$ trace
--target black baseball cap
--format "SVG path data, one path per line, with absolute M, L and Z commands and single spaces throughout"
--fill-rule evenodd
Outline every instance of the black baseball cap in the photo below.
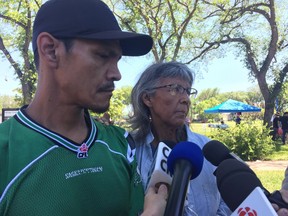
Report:
M 37 13 L 34 23 L 33 30 L 32 44 L 34 52 L 37 50 L 37 37 L 42 32 L 47 32 L 57 38 L 71 38 L 103 40 L 119 40 L 122 50 L 122 54 L 125 56 L 138 56 L 147 54 L 152 49 L 153 42 L 152 38 L 148 35 L 131 32 L 122 31 L 113 13 L 105 3 L 99 0 L 49 0 L 43 4 Z

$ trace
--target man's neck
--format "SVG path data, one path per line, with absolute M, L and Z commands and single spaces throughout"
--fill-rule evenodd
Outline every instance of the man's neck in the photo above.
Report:
M 76 107 L 62 106 L 55 106 L 53 107 L 45 105 L 41 103 L 37 103 L 36 101 L 32 101 L 32 103 L 27 107 L 26 112 L 29 117 L 39 124 L 48 129 L 74 141 L 75 142 L 81 144 L 88 134 L 89 128 L 85 119 L 85 115 L 84 110 Z

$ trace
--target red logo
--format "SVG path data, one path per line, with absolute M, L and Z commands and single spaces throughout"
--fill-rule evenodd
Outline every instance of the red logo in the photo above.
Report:
M 239 208 L 237 212 L 239 216 L 257 216 L 257 212 L 249 207 L 244 207 L 246 208 Z
M 88 151 L 88 147 L 87 147 L 86 143 L 83 143 L 80 148 L 79 147 L 80 152 L 84 153 Z

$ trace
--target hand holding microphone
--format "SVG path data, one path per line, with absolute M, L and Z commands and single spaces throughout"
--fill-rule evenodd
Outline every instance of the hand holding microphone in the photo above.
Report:
M 287 216 L 288 214 L 288 209 L 286 208 L 279 208 L 279 206 L 275 204 L 272 203 L 272 205 L 276 211 L 278 216 Z M 280 193 L 283 200 L 287 203 L 288 203 L 288 191 L 284 189 L 282 189 L 278 192 Z
M 141 216 L 162 215 L 163 215 L 165 210 L 166 205 L 167 203 L 168 189 L 164 184 L 163 186 L 162 183 L 156 191 L 156 188 L 151 186 L 148 190 L 145 196 L 144 209 L 143 214 L 142 212 Z

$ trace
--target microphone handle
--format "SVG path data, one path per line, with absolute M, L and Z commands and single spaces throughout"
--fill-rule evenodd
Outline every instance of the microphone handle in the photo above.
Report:
M 174 173 L 170 189 L 169 190 L 169 194 L 166 207 L 165 210 L 164 216 L 179 216 L 183 215 L 183 209 L 186 197 L 187 190 L 190 179 L 192 175 L 193 168 L 191 162 L 190 162 L 186 160 L 177 160 L 174 166 Z

